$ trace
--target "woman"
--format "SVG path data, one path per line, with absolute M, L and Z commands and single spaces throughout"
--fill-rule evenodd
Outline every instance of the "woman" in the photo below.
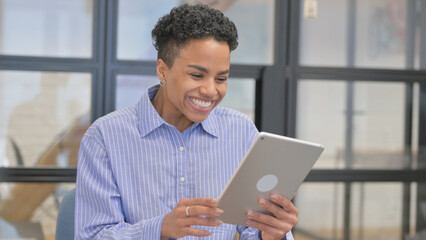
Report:
M 149 89 L 136 105 L 114 112 L 97 120 L 89 129 L 82 140 L 78 165 L 76 205 L 76 239 L 160 239 L 206 237 L 203 239 L 233 239 L 236 230 L 240 231 L 240 239 L 293 239 L 291 229 L 297 222 L 298 209 L 289 200 L 279 195 L 271 195 L 271 201 L 259 198 L 259 206 L 272 213 L 272 216 L 250 211 L 247 214 L 247 227 L 230 225 L 206 216 L 220 216 L 223 211 L 217 208 L 217 198 L 253 141 L 258 132 L 249 118 L 238 112 L 217 106 L 226 94 L 230 67 L 230 52 L 237 47 L 237 31 L 234 24 L 220 12 L 203 5 L 181 5 L 160 19 L 152 32 L 154 44 L 158 51 L 157 72 L 160 84 Z

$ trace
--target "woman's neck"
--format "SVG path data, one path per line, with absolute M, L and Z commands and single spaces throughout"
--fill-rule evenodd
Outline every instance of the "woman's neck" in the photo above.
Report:
M 165 87 L 160 87 L 152 101 L 152 103 L 158 114 L 168 123 L 174 126 L 181 132 L 182 132 L 194 123 L 188 119 L 184 114 L 171 103 L 164 88 Z

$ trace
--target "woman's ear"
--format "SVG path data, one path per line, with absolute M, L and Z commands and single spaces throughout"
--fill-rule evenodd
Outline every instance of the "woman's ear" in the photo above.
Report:
M 157 70 L 157 75 L 160 80 L 165 80 L 167 76 L 168 71 L 169 69 L 166 63 L 160 58 L 159 60 L 158 58 L 156 70 Z

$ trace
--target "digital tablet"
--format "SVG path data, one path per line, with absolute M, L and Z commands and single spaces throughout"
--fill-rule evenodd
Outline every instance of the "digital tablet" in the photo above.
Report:
M 224 210 L 224 214 L 217 218 L 226 223 L 240 225 L 244 226 L 247 219 L 246 212 L 249 210 L 264 212 L 264 210 L 258 206 L 257 202 L 258 198 L 270 199 L 270 193 L 278 193 L 290 199 L 303 181 L 324 149 L 322 145 L 282 136 L 264 132 L 260 132 L 232 177 L 218 199 L 218 208 Z

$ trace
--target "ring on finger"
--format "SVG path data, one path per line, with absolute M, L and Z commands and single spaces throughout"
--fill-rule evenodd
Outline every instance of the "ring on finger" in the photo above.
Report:
M 185 212 L 186 212 L 186 216 L 189 217 L 190 217 L 189 210 L 190 206 L 187 206 Z

